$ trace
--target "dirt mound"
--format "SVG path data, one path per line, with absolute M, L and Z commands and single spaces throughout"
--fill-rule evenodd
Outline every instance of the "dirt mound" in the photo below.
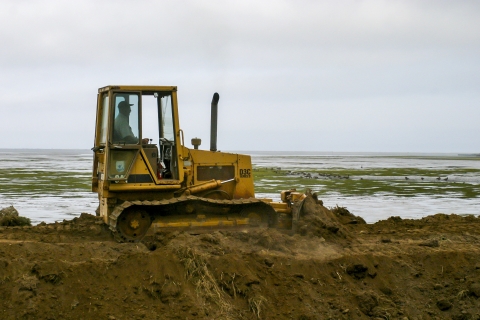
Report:
M 370 225 L 340 208 L 329 210 L 313 198 L 304 202 L 296 235 L 273 229 L 258 229 L 246 231 L 219 231 L 196 235 L 182 232 L 158 233 L 137 244 L 115 242 L 101 220 L 92 215 L 85 214 L 73 220 L 30 227 L 0 227 L 0 305 L 3 319 L 212 319 L 476 319 L 480 319 L 480 218 L 451 215 L 437 215 L 418 220 L 393 218 Z
M 20 216 L 19 215 L 18 211 L 12 206 L 8 207 L 0 210 L 0 226 L 31 226 L 31 222 L 29 218 L 24 217 Z
M 301 207 L 296 210 L 300 210 L 300 219 L 295 229 L 298 234 L 305 236 L 317 236 L 328 240 L 337 242 L 343 239 L 353 240 L 349 230 L 344 226 L 350 224 L 365 224 L 363 218 L 355 216 L 352 214 L 345 208 L 337 206 L 331 210 L 330 210 L 323 206 L 323 202 L 317 199 L 316 194 L 307 196 L 301 204 L 296 204 Z

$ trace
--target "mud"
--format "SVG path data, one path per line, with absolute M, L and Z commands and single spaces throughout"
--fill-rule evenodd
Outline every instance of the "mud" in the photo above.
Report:
M 143 243 L 116 243 L 100 219 L 88 214 L 60 223 L 20 227 L 0 227 L 0 319 L 278 319 L 480 319 L 480 217 L 437 214 L 418 220 L 405 220 L 395 216 L 374 224 L 364 224 L 363 220 L 338 207 L 329 210 L 310 197 L 303 207 L 304 214 L 295 234 L 272 229 L 241 231 L 220 231 L 196 235 L 183 232 L 160 233 L 145 239 Z

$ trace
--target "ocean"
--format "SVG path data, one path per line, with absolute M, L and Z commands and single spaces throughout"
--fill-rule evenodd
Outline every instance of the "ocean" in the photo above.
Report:
M 417 218 L 438 213 L 480 215 L 480 157 L 472 155 L 395 153 L 337 153 L 315 152 L 257 152 L 240 152 L 251 155 L 254 169 L 256 196 L 279 200 L 280 190 L 295 188 L 302 192 L 308 189 L 316 193 L 326 207 L 345 206 L 351 213 L 363 217 L 369 224 L 395 215 L 405 218 Z M 60 221 L 77 217 L 83 212 L 94 214 L 98 201 L 96 194 L 90 191 L 90 181 L 92 165 L 92 151 L 86 150 L 4 149 L 0 149 L 0 209 L 13 205 L 21 215 L 30 218 L 33 223 Z

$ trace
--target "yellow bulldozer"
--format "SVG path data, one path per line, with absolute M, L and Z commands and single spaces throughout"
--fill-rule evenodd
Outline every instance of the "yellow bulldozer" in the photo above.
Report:
M 211 105 L 211 125 L 210 150 L 200 150 L 201 139 L 192 139 L 193 148 L 186 148 L 184 140 L 184 134 L 179 122 L 176 86 L 135 86 L 111 85 L 98 89 L 95 137 L 93 150 L 92 191 L 98 193 L 99 205 L 97 212 L 120 241 L 139 242 L 147 233 L 173 229 L 190 230 L 260 227 L 272 227 L 284 229 L 294 229 L 299 214 L 297 210 L 292 210 L 294 204 L 306 197 L 293 189 L 281 192 L 281 202 L 255 198 L 251 156 L 217 151 L 217 119 L 219 95 L 215 92 Z

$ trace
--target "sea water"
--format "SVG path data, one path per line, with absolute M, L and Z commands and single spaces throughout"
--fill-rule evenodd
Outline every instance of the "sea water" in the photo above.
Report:
M 445 154 L 391 153 L 331 153 L 253 152 L 252 161 L 257 167 L 278 170 L 280 176 L 285 177 L 285 171 L 290 172 L 290 185 L 302 191 L 308 189 L 316 192 L 326 207 L 344 206 L 353 214 L 363 217 L 369 224 L 393 216 L 399 216 L 403 218 L 417 218 L 438 213 L 474 214 L 480 216 L 480 157 L 471 155 Z M 256 181 L 256 190 L 268 190 L 257 196 L 278 199 L 278 195 L 271 191 L 273 187 L 279 187 L 280 182 L 286 185 L 285 178 L 278 177 L 271 180 Z M 306 180 L 305 174 L 309 174 Z
M 261 177 L 262 171 L 269 172 L 268 177 L 254 180 L 257 197 L 264 197 L 279 200 L 279 191 L 295 187 L 299 191 L 310 190 L 317 193 L 319 197 L 327 207 L 341 206 L 370 223 L 393 216 L 399 216 L 403 218 L 416 218 L 437 213 L 480 214 L 480 157 L 452 154 L 404 154 L 382 153 L 260 152 L 240 152 L 246 154 L 251 154 L 254 173 Z M 83 212 L 94 214 L 98 204 L 97 194 L 91 192 L 92 151 L 88 150 L 44 150 L 0 149 L 0 209 L 13 205 L 21 215 L 31 219 L 32 223 L 60 221 L 77 217 Z

